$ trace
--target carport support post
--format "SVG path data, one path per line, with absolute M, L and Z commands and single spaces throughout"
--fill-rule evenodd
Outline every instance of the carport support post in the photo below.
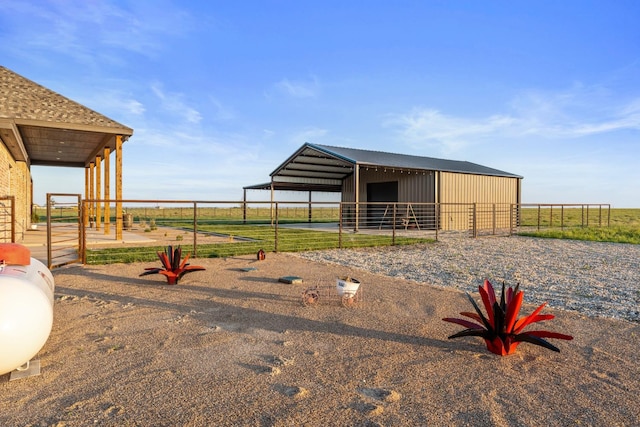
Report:
M 244 189 L 243 190 L 243 224 L 246 224 L 247 216 L 247 192 L 246 188 Z
M 312 221 L 312 191 L 309 191 L 308 196 L 308 222 L 311 223 Z

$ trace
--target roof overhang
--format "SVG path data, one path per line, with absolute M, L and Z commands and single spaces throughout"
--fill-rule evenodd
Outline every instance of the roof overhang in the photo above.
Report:
M 287 185 L 294 187 L 324 187 L 337 189 L 332 191 L 340 191 L 342 185 L 342 181 L 353 174 L 356 162 L 352 160 L 327 151 L 319 147 L 306 143 L 270 174 L 275 187 L 283 187 Z
M 341 184 L 312 184 L 288 182 L 269 182 L 267 183 L 253 185 L 242 187 L 246 190 L 271 190 L 273 185 L 273 190 L 280 191 L 301 191 L 324 192 L 341 192 L 342 188 Z
M 115 149 L 118 135 L 125 141 L 133 134 L 133 130 L 103 115 L 34 82 L 0 65 L 0 138 L 14 159 L 32 165 L 86 167 L 95 162 L 105 149 Z
M 0 137 L 16 161 L 25 161 L 32 165 L 60 166 L 69 167 L 85 167 L 95 162 L 96 156 L 102 155 L 104 148 L 115 149 L 116 136 L 122 136 L 124 142 L 133 133 L 132 129 L 62 123 L 32 120 L 6 119 L 0 119 Z

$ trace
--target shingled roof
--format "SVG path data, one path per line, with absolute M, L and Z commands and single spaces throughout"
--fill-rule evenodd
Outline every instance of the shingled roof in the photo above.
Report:
M 16 160 L 29 162 L 34 165 L 72 166 L 83 167 L 94 161 L 96 156 L 105 148 L 115 148 L 115 135 L 121 135 L 125 139 L 133 134 L 132 129 L 28 79 L 0 65 L 0 137 Z

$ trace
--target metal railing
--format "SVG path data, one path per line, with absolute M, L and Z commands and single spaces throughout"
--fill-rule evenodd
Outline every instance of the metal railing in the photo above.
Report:
M 49 269 L 79 262 L 82 260 L 82 255 L 85 251 L 84 241 L 83 237 L 84 229 L 81 225 L 81 218 L 80 214 L 81 200 L 80 196 L 76 194 L 57 194 L 47 193 L 47 200 L 46 222 L 47 232 L 47 265 Z
M 12 243 L 16 241 L 15 199 L 14 196 L 8 196 L 0 198 L 0 242 L 7 243 Z
M 221 257 L 253 253 L 260 250 L 280 252 L 335 248 L 408 244 L 436 240 L 445 232 L 447 236 L 476 237 L 490 235 L 511 235 L 523 227 L 563 226 L 608 224 L 610 205 L 533 205 L 466 203 L 449 204 L 425 203 L 273 202 L 185 201 L 173 200 L 81 200 L 80 212 L 73 206 L 66 207 L 59 204 L 53 215 L 58 225 L 67 221 L 77 225 L 81 223 L 78 246 L 82 263 L 107 263 L 113 260 L 142 260 L 155 259 L 155 253 L 169 245 L 180 245 L 194 257 Z M 89 208 L 97 203 L 113 205 L 117 202 L 122 203 L 124 210 L 122 218 L 109 217 L 95 218 L 85 221 L 87 212 L 108 211 Z M 115 220 L 122 221 L 124 232 L 121 242 L 115 239 Z
M 611 204 L 522 204 L 517 206 L 519 213 L 517 226 L 521 229 L 534 229 L 538 230 L 549 228 L 588 227 L 609 227 L 611 219 Z

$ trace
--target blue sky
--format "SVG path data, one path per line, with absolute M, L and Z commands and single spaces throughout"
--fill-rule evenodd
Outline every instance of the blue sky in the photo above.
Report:
M 242 200 L 242 186 L 269 181 L 269 173 L 305 142 L 470 161 L 524 176 L 522 187 L 524 203 L 610 203 L 615 207 L 640 207 L 640 1 L 539 0 L 533 1 L 200 1 L 138 0 L 124 1 L 68 0 L 46 1 L 0 0 L 0 64 L 134 129 L 134 136 L 124 144 L 124 198 L 134 199 Z M 83 169 L 33 167 L 36 202 L 43 202 L 46 192 L 83 193 Z M 255 201 L 263 196 L 249 194 Z

